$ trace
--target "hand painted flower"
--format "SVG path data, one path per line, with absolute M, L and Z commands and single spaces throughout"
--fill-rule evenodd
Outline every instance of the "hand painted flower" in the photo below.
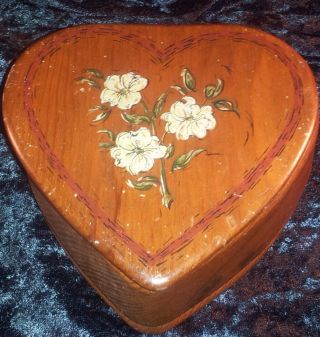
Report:
M 115 160 L 115 165 L 119 167 L 124 168 L 132 175 L 136 175 L 140 172 L 145 172 L 149 170 L 153 167 L 155 159 L 163 158 L 165 156 L 167 148 L 160 144 L 159 138 L 151 135 L 149 129 L 142 127 L 136 131 L 120 132 L 116 138 L 116 147 L 111 148 L 111 155 Z
M 167 122 L 165 128 L 166 131 L 173 134 L 176 134 L 176 138 L 180 140 L 187 140 L 191 136 L 195 136 L 201 139 L 205 137 L 208 130 L 214 129 L 216 125 L 216 121 L 213 115 L 212 106 L 204 106 L 200 107 L 196 102 L 194 98 L 189 96 L 186 96 L 181 99 L 185 102 L 177 101 L 171 105 L 169 112 L 162 114 L 161 118 Z
M 134 105 L 140 102 L 141 98 L 141 95 L 139 91 L 143 90 L 148 84 L 148 80 L 132 72 L 120 76 L 118 75 L 112 75 L 107 77 L 104 83 L 105 89 L 101 92 L 100 98 L 102 103 L 107 103 L 109 102 L 111 106 L 116 106 L 120 109 L 124 110 L 129 109 Z

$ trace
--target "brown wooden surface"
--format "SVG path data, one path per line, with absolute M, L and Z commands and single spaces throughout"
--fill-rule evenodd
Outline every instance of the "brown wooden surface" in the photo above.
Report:
M 113 26 L 93 25 L 62 30 L 37 42 L 16 61 L 8 77 L 4 94 L 4 118 L 9 137 L 17 154 L 33 183 L 36 197 L 57 237 L 86 278 L 113 307 L 135 328 L 145 331 L 161 331 L 179 322 L 241 275 L 270 244 L 293 211 L 308 176 L 317 130 L 317 99 L 315 83 L 309 68 L 302 58 L 288 46 L 271 35 L 242 26 Z M 203 96 L 203 87 L 220 79 L 224 80 L 224 89 L 219 99 L 236 103 L 238 114 L 213 108 L 217 126 L 202 139 L 191 137 L 185 141 L 176 139 L 174 134 L 165 135 L 167 144 L 174 143 L 176 148 L 173 159 L 165 160 L 168 185 L 174 200 L 170 209 L 163 207 L 158 187 L 143 192 L 128 187 L 125 181 L 133 176 L 116 166 L 108 150 L 99 149 L 99 142 L 106 140 L 105 135 L 96 132 L 100 129 L 111 129 L 115 132 L 137 130 L 143 125 L 132 126 L 122 120 L 119 109 L 113 108 L 109 118 L 100 124 L 90 125 L 95 115 L 87 111 L 99 103 L 101 90 L 76 80 L 86 68 L 97 68 L 107 75 L 121 75 L 132 71 L 148 79 L 148 86 L 141 92 L 150 111 L 158 97 L 172 85 L 182 85 L 181 69 L 188 68 L 196 79 L 196 91 L 187 91 L 201 106 L 211 104 Z M 208 151 L 196 156 L 187 168 L 171 173 L 169 168 L 176 155 L 196 148 L 204 148 Z M 163 112 L 169 111 L 170 105 L 181 96 L 171 88 Z M 164 122 L 158 119 L 155 123 L 159 138 L 164 131 Z M 158 159 L 149 173 L 156 176 L 162 167 Z M 143 114 L 144 108 L 137 103 L 130 113 Z

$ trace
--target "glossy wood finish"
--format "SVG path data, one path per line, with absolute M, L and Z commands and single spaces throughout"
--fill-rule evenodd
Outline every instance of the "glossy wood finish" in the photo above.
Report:
M 273 241 L 293 211 L 309 175 L 317 131 L 317 96 L 315 83 L 309 68 L 303 59 L 287 45 L 271 35 L 242 26 L 164 26 L 92 25 L 62 30 L 35 43 L 14 64 L 7 79 L 3 101 L 5 125 L 14 148 L 30 179 L 35 196 L 53 231 L 81 272 L 103 297 L 131 325 L 140 331 L 160 332 L 177 324 L 228 286 L 250 268 Z M 98 125 L 91 122 L 94 117 L 88 110 L 101 102 L 100 97 L 103 86 L 98 90 L 84 81 L 77 80 L 87 68 L 99 69 L 108 76 L 133 72 L 147 78 L 148 84 L 141 93 L 150 112 L 160 95 L 173 85 L 183 85 L 182 69 L 188 69 L 196 80 L 196 91 L 185 89 L 201 106 L 211 104 L 213 99 L 204 99 L 203 87 L 223 78 L 224 88 L 218 99 L 238 107 L 228 112 L 213 106 L 216 128 L 207 130 L 205 138 L 192 137 L 184 141 L 169 133 L 164 136 L 167 143 L 176 145 L 173 158 L 156 161 L 149 173 L 156 177 L 164 166 L 168 186 L 174 200 L 169 209 L 162 204 L 158 186 L 146 191 L 138 191 L 125 184 L 133 175 L 116 166 L 109 150 L 99 149 L 99 143 L 106 140 L 106 134 L 96 133 L 100 129 L 111 129 L 117 133 L 151 126 L 147 124 L 131 125 L 120 117 L 120 110 L 114 106 L 109 117 Z M 188 167 L 172 172 L 170 167 L 177 155 L 199 147 L 207 150 L 194 157 Z M 172 104 L 181 98 L 181 94 L 171 87 L 162 112 L 168 112 Z M 164 132 L 165 121 L 159 118 L 153 123 L 158 137 Z M 146 113 L 139 103 L 129 111 L 140 115 Z

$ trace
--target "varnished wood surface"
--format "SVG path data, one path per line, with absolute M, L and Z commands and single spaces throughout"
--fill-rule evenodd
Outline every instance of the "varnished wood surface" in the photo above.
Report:
M 317 97 L 315 83 L 309 68 L 302 58 L 288 46 L 271 35 L 242 26 L 113 26 L 93 25 L 62 30 L 37 42 L 16 61 L 8 77 L 4 94 L 4 118 L 9 137 L 19 158 L 33 183 L 37 199 L 56 235 L 87 279 L 118 312 L 136 328 L 145 331 L 162 331 L 178 322 L 222 289 L 244 272 L 274 239 L 292 212 L 308 176 L 317 130 Z M 147 191 L 138 191 L 125 184 L 132 176 L 129 172 L 116 166 L 109 150 L 99 149 L 99 144 L 107 139 L 98 129 L 111 129 L 116 133 L 150 126 L 127 124 L 120 116 L 121 111 L 114 106 L 109 117 L 100 124 L 92 123 L 95 113 L 87 111 L 99 104 L 103 83 L 99 90 L 78 79 L 87 68 L 99 69 L 108 76 L 133 72 L 147 78 L 148 84 L 141 93 L 149 110 L 160 95 L 174 85 L 183 85 L 182 69 L 189 69 L 196 80 L 195 91 L 186 89 L 187 95 L 193 97 L 200 106 L 212 104 L 212 100 L 204 98 L 203 87 L 222 79 L 225 87 L 218 99 L 233 103 L 237 111 L 224 111 L 213 106 L 216 128 L 208 130 L 205 138 L 191 137 L 184 141 L 169 133 L 164 136 L 166 143 L 176 145 L 173 159 L 165 159 L 166 178 L 173 200 L 170 209 L 162 204 L 158 186 Z M 171 173 L 170 166 L 177 155 L 198 147 L 207 151 L 196 156 L 186 168 Z M 169 112 L 172 103 L 182 98 L 171 88 L 162 112 Z M 163 134 L 165 122 L 159 118 L 155 120 L 156 136 Z M 155 176 L 161 171 L 161 161 L 157 160 L 148 174 Z M 146 113 L 138 103 L 130 111 L 131 115 Z
M 289 181 L 283 188 L 285 192 L 279 201 L 277 197 L 259 217 L 256 222 L 247 227 L 243 233 L 207 261 L 198 266 L 185 277 L 166 289 L 158 291 L 146 291 L 114 267 L 85 240 L 76 232 L 68 224 L 56 211 L 32 182 L 31 186 L 39 206 L 43 210 L 48 224 L 55 235 L 81 273 L 107 303 L 114 308 L 125 321 L 138 331 L 149 333 L 161 333 L 175 326 L 198 310 L 239 278 L 255 264 L 276 238 L 290 214 L 295 208 L 301 193 L 310 173 L 313 152 L 299 164 L 297 178 L 291 176 Z M 289 212 L 282 212 L 285 208 Z M 296 179 L 293 185 L 292 179 Z

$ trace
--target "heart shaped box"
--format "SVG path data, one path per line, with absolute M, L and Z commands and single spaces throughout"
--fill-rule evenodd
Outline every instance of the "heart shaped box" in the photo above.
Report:
M 216 25 L 172 26 L 116 25 L 90 25 L 64 29 L 39 40 L 22 54 L 12 67 L 6 81 L 3 104 L 4 123 L 13 148 L 27 173 L 35 196 L 53 232 L 82 274 L 108 304 L 112 306 L 126 322 L 136 329 L 145 332 L 161 332 L 179 323 L 213 298 L 252 267 L 272 243 L 294 210 L 309 175 L 317 132 L 317 97 L 315 81 L 307 64 L 295 51 L 279 39 L 260 31 L 242 26 Z

